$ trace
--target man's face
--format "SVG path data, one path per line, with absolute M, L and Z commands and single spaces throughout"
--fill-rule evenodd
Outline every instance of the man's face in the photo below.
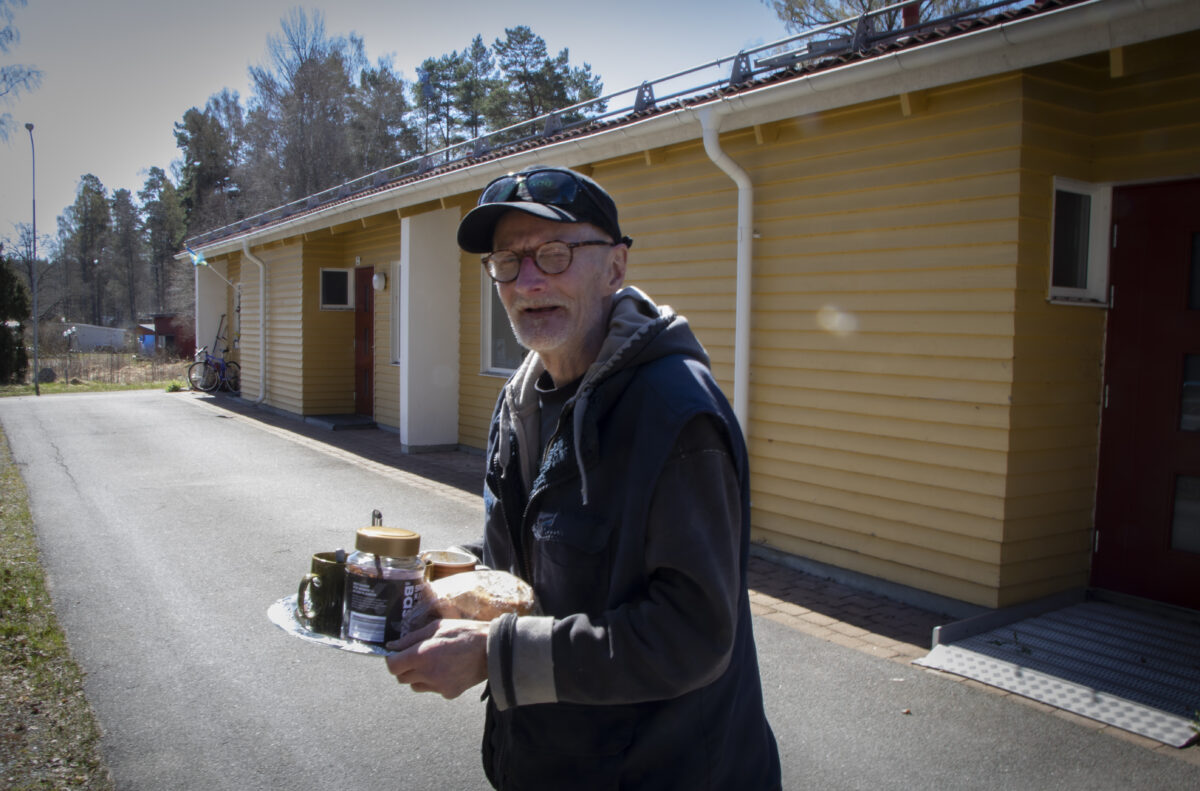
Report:
M 532 254 L 537 247 L 549 241 L 575 242 L 608 239 L 603 232 L 591 225 L 552 222 L 518 211 L 509 211 L 497 224 L 493 238 L 493 250 L 513 250 L 524 257 L 518 277 L 511 282 L 497 284 L 498 292 L 518 341 L 539 354 L 554 380 L 561 384 L 582 374 L 595 358 L 605 333 L 612 295 L 623 284 L 627 250 L 622 244 L 612 247 L 600 245 L 574 248 L 572 264 L 562 273 L 547 276 L 533 263 Z

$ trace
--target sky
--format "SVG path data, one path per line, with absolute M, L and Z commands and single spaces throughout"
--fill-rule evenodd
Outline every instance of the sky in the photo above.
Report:
M 509 28 L 524 24 L 545 40 L 551 55 L 568 47 L 572 66 L 588 63 L 603 80 L 606 94 L 736 54 L 744 49 L 781 40 L 789 33 L 762 0 L 524 0 L 426 0 L 324 0 L 324 4 L 277 0 L 32 0 L 14 11 L 20 42 L 0 57 L 0 64 L 22 63 L 43 71 L 41 87 L 0 109 L 11 113 L 16 128 L 7 143 L 0 142 L 0 240 L 17 238 L 16 224 L 30 222 L 35 188 L 39 239 L 56 234 L 57 218 L 74 200 L 81 176 L 95 174 L 110 193 L 125 187 L 136 197 L 151 166 L 169 169 L 178 156 L 172 127 L 190 107 L 203 107 L 209 97 L 226 88 L 239 92 L 244 106 L 251 93 L 248 68 L 268 64 L 267 40 L 281 32 L 281 21 L 294 8 L 322 12 L 328 37 L 356 34 L 363 39 L 369 61 L 390 55 L 397 70 L 411 83 L 422 60 L 466 48 L 477 33 L 489 45 Z M 34 123 L 34 155 L 24 124 Z M 36 188 L 30 169 L 36 155 Z

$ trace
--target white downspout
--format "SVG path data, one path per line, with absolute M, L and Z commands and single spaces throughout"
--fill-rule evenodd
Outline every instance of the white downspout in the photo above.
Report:
M 259 365 L 259 394 L 253 404 L 260 404 L 266 399 L 266 384 L 267 380 L 266 357 L 267 337 L 265 333 L 265 320 L 267 308 L 267 302 L 265 268 L 264 262 L 251 253 L 248 242 L 242 241 L 242 253 L 244 258 L 257 266 L 259 271 L 259 292 L 260 302 L 258 314 L 258 327 L 260 356 Z
M 749 429 L 748 417 L 752 272 L 753 210 L 753 184 L 748 174 L 720 148 L 719 127 L 721 119 L 729 110 L 725 106 L 699 108 L 698 113 L 702 128 L 704 149 L 711 160 L 734 181 L 738 189 L 737 214 L 734 375 L 733 409 L 743 431 L 748 435 Z

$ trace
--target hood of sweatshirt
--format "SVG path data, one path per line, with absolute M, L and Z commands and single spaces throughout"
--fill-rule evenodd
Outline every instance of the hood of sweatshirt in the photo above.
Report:
M 585 452 L 592 444 L 586 430 L 612 401 L 620 397 L 623 387 L 615 386 L 618 375 L 635 367 L 669 355 L 683 354 L 709 364 L 708 356 L 683 317 L 668 306 L 659 306 L 637 287 L 627 286 L 614 295 L 607 334 L 595 361 L 587 369 L 574 396 L 564 406 L 560 420 L 570 419 L 574 436 L 575 460 L 580 473 L 583 503 L 588 499 Z M 537 353 L 530 353 L 506 384 L 499 414 L 500 461 L 505 464 L 509 454 L 509 437 L 516 436 L 522 479 L 527 486 L 535 479 L 542 449 L 536 445 L 539 402 L 535 384 L 545 369 Z

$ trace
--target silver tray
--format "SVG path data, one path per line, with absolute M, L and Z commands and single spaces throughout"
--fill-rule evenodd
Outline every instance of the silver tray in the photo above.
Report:
M 383 647 L 344 639 L 312 631 L 298 619 L 296 604 L 297 595 L 293 594 L 273 603 L 267 610 L 267 616 L 270 621 L 288 633 L 303 640 L 353 653 L 371 655 L 386 656 L 392 653 Z

